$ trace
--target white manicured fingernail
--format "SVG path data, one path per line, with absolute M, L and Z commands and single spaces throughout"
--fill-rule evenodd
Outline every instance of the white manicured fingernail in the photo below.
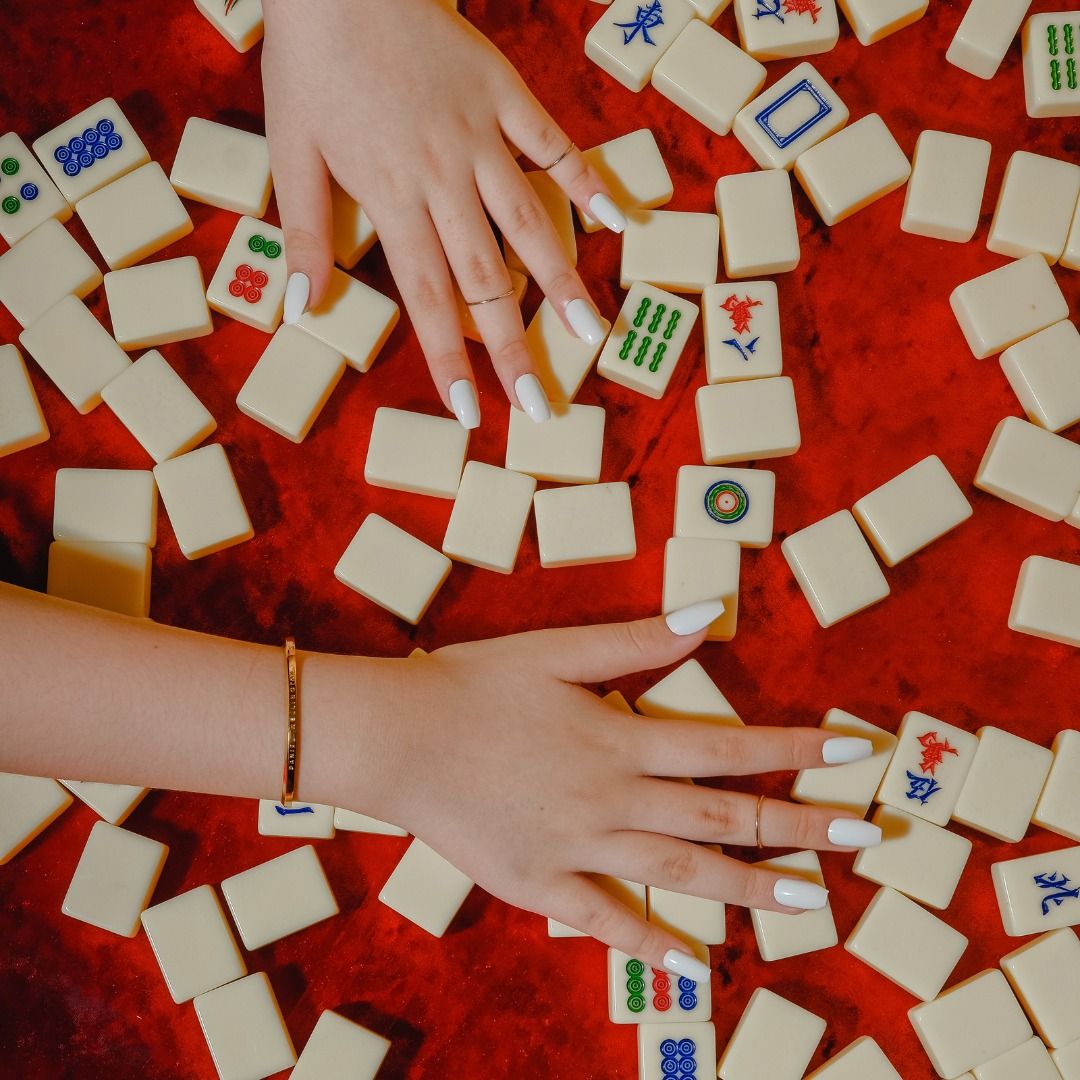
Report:
M 480 413 L 475 388 L 472 382 L 466 379 L 459 379 L 450 385 L 448 393 L 453 411 L 462 426 L 467 430 L 472 430 L 478 427 L 480 423 Z
M 597 345 L 603 341 L 606 334 L 603 324 L 589 302 L 580 298 L 567 302 L 565 309 L 567 318 L 577 337 L 590 344 Z
M 521 407 L 534 422 L 539 423 L 547 421 L 551 416 L 549 401 L 541 383 L 536 375 L 530 373 L 520 376 L 515 383 L 515 392 Z
M 879 846 L 882 840 L 882 829 L 867 820 L 843 818 L 833 820 L 828 827 L 828 835 L 830 843 L 840 847 L 863 848 Z
M 283 317 L 285 325 L 293 325 L 302 317 L 306 310 L 310 294 L 310 281 L 307 274 L 296 272 L 289 276 L 284 298 L 284 312 Z
M 679 636 L 690 636 L 707 627 L 724 613 L 725 606 L 722 600 L 716 599 L 696 603 L 670 613 L 666 617 L 666 623 L 671 632 Z
M 774 887 L 774 896 L 777 902 L 782 905 L 803 910 L 820 910 L 826 906 L 828 899 L 828 890 L 814 883 L 797 879 L 779 879 Z
M 589 200 L 589 209 L 592 216 L 612 232 L 623 233 L 627 225 L 627 218 L 612 199 L 604 194 L 598 193 Z
M 665 970 L 675 975 L 687 977 L 698 983 L 709 983 L 711 979 L 711 970 L 709 966 L 692 955 L 672 949 L 665 954 L 663 965 Z
M 856 737 L 839 737 L 827 740 L 822 747 L 822 756 L 825 764 L 837 764 L 850 763 L 871 757 L 874 752 L 873 743 L 867 739 Z

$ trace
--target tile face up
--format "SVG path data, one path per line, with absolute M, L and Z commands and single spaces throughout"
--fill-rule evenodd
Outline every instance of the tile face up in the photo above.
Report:
M 319 839 L 331 839 L 335 834 L 335 807 L 318 804 L 293 803 L 288 807 L 272 800 L 259 800 L 258 815 L 258 831 L 260 835 L 296 837 Z
M 689 719 L 717 723 L 724 726 L 742 726 L 742 722 L 734 709 L 697 660 L 690 658 L 640 696 L 635 703 L 636 710 L 643 715 L 655 718 Z
M 991 153 L 991 144 L 985 140 L 934 130 L 924 130 L 916 142 L 911 176 L 907 188 L 900 229 L 914 234 L 961 243 L 971 240 L 978 226 Z
M 707 287 L 702 296 L 707 380 L 709 384 L 777 376 L 782 373 L 783 362 L 777 286 L 771 281 L 744 281 L 737 284 L 720 283 Z
M 251 217 L 240 217 L 207 291 L 207 302 L 214 311 L 267 333 L 274 333 L 281 321 L 287 277 L 283 232 L 271 225 Z
M 794 915 L 751 908 L 751 915 L 760 955 L 767 962 L 829 949 L 838 943 L 837 931 L 830 903 L 823 908 Z M 825 886 L 818 854 L 813 851 L 802 851 L 754 864 L 755 868 L 780 873 L 784 876 Z
M 374 486 L 451 499 L 456 498 L 468 443 L 469 434 L 457 420 L 380 406 L 375 413 L 365 466 L 365 481 Z
M 195 0 L 195 5 L 219 32 L 237 51 L 242 53 L 248 51 L 262 38 L 264 29 L 262 9 L 262 0 L 253 0 L 250 4 L 245 0 L 226 9 L 214 0 Z
M 533 502 L 541 565 L 548 568 L 628 560 L 635 557 L 637 549 L 629 486 L 624 482 L 578 485 L 544 490 L 536 493 Z
M 643 282 L 677 292 L 698 293 L 717 280 L 720 230 L 719 221 L 715 214 L 656 210 L 631 212 L 622 239 L 620 282 L 623 289 L 629 289 L 634 282 Z
M 513 571 L 531 508 L 537 482 L 533 477 L 476 461 L 468 461 L 465 467 L 442 546 L 443 553 L 456 560 L 505 574 Z
M 1058 733 L 1053 745 L 1054 760 L 1045 786 L 1032 819 L 1034 824 L 1080 843 L 1080 730 L 1067 729 Z
M 697 12 L 686 0 L 645 0 L 616 0 L 602 14 L 587 36 L 585 42 L 585 55 L 629 90 L 637 92 L 645 86 L 661 57 Z
M 51 217 L 62 223 L 70 219 L 73 212 L 71 206 L 17 134 L 10 132 L 0 136 L 0 236 L 12 246 Z
M 0 457 L 40 444 L 50 438 L 50 432 L 21 355 L 14 345 L 0 346 Z
M 421 840 L 414 839 L 379 894 L 380 901 L 437 938 L 442 938 L 475 883 Z
M 991 868 L 995 891 L 1005 931 L 1011 937 L 1045 932 L 1063 927 L 1080 925 L 1080 847 L 1069 847 L 1036 855 L 995 863 Z
M 1080 192 L 1080 167 L 1072 162 L 1018 150 L 1009 159 L 991 226 L 987 244 L 989 250 L 1016 258 L 1039 253 L 1051 264 L 1056 263 L 1063 252 Z
M 719 177 L 715 187 L 715 201 L 720 219 L 725 269 L 729 278 L 751 278 L 793 271 L 799 263 L 801 252 L 789 174 L 786 169 L 776 168 Z
M 741 43 L 750 55 L 760 60 L 773 60 L 827 53 L 836 46 L 839 36 L 839 23 L 835 0 L 733 0 L 734 13 Z
M 517 407 L 510 407 L 505 463 L 507 469 L 557 483 L 580 484 L 595 483 L 600 478 L 606 416 L 605 410 L 598 406 L 553 403 L 550 420 L 537 424 Z
M 1080 421 L 1080 332 L 1074 322 L 1062 321 L 1005 350 L 999 358 L 1002 369 L 1031 422 L 1057 433 Z
M 53 780 L 0 772 L 0 807 L 4 808 L 0 816 L 0 865 L 7 863 L 54 821 L 73 801 L 72 796 Z
M 291 1075 L 291 1080 L 375 1080 L 376 1075 L 391 1045 L 390 1041 L 330 1010 L 326 1010 L 321 1015 Z
M 258 219 L 266 212 L 272 185 L 267 139 L 263 136 L 192 116 L 186 124 L 170 175 L 171 184 L 183 197 Z
M 712 1014 L 711 985 L 650 968 L 641 961 L 611 947 L 608 951 L 608 989 L 609 1019 L 616 1024 L 682 1024 L 688 1022 L 707 1022 Z M 704 961 L 708 960 L 707 950 L 703 948 L 692 950 Z
M 1002 969 L 1042 1039 L 1052 1048 L 1063 1048 L 1080 1038 L 1080 940 L 1072 928 L 1062 928 L 1043 935 L 1004 957 L 1000 961 Z
M 775 474 L 767 470 L 700 466 L 683 466 L 678 470 L 674 530 L 676 536 L 732 540 L 747 548 L 764 548 L 772 542 L 773 532 L 775 492 Z
M 636 209 L 653 209 L 669 202 L 673 194 L 673 184 L 652 131 L 645 127 L 584 151 L 583 156 L 598 173 L 607 185 L 616 203 L 625 211 Z M 604 226 L 578 209 L 578 216 L 586 233 L 596 232 Z
M 827 1027 L 826 1020 L 766 989 L 760 988 L 754 991 L 729 1043 L 721 1054 L 717 1076 L 722 1080 L 797 1080 L 801 1079 Z
M 1034 118 L 1058 116 L 1080 116 L 1080 84 L 1076 77 L 1077 64 L 1080 59 L 1080 26 L 1073 10 L 1032 15 L 1024 25 L 1022 39 L 1023 67 L 1027 114 Z M 1070 69 L 1074 75 L 1070 81 Z
M 674 1076 L 680 1080 L 716 1080 L 716 1046 L 714 1025 L 710 1022 L 680 1024 L 643 1024 L 638 1026 L 638 1080 L 670 1080 Z
M 205 297 L 204 284 L 198 261 L 193 257 L 184 257 L 115 271 L 106 275 L 104 281 L 115 338 L 122 348 L 129 351 L 207 336 L 214 330 Z
M 797 452 L 801 444 L 801 433 L 792 379 L 786 376 L 700 386 L 695 401 L 703 462 L 713 465 L 789 456 Z

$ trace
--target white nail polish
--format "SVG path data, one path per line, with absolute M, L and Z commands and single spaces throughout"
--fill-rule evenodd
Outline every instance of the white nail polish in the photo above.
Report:
M 286 325 L 293 325 L 301 318 L 306 311 L 310 293 L 310 281 L 307 275 L 298 271 L 289 276 L 284 298 L 284 309 L 283 320 Z
M 592 306 L 588 301 L 579 298 L 568 302 L 565 307 L 566 316 L 577 337 L 590 344 L 597 345 L 604 340 L 606 333 L 603 325 Z
M 469 379 L 459 379 L 450 385 L 448 393 L 453 412 L 465 430 L 472 430 L 478 427 L 480 423 L 480 412 L 475 387 Z
M 874 752 L 873 743 L 868 739 L 856 737 L 839 737 L 827 740 L 822 747 L 822 756 L 825 764 L 840 764 L 849 763 L 869 758 Z
M 774 887 L 774 898 L 779 904 L 802 910 L 819 910 L 824 908 L 828 900 L 828 890 L 814 883 L 797 879 L 779 879 Z
M 613 233 L 623 233 L 627 225 L 627 218 L 612 199 L 604 194 L 598 193 L 590 199 L 588 206 L 591 215 Z
M 707 627 L 724 613 L 725 606 L 722 600 L 716 599 L 696 603 L 670 613 L 666 617 L 666 623 L 671 632 L 679 636 L 690 636 Z
M 551 416 L 549 401 L 541 383 L 535 374 L 530 373 L 521 376 L 517 379 L 514 385 L 516 395 L 521 408 L 534 422 L 539 423 L 547 421 Z
M 689 978 L 698 983 L 708 983 L 711 979 L 711 970 L 709 966 L 692 955 L 673 949 L 664 954 L 663 968 L 670 973 Z
M 880 827 L 868 821 L 857 819 L 842 818 L 833 820 L 828 827 L 828 836 L 830 843 L 840 847 L 865 848 L 880 846 L 882 839 L 882 831 Z

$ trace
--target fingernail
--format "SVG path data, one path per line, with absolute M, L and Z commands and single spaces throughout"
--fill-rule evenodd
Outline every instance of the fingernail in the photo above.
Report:
M 292 273 L 288 280 L 284 298 L 284 313 L 283 317 L 285 325 L 293 325 L 302 317 L 306 310 L 310 294 L 310 281 L 307 275 L 299 272 Z
M 617 233 L 622 233 L 627 225 L 627 218 L 612 199 L 604 194 L 598 193 L 589 200 L 589 206 L 590 214 L 611 231 Z
M 671 949 L 664 955 L 663 968 L 670 973 L 689 978 L 698 983 L 709 983 L 711 979 L 711 970 L 709 966 L 690 954 Z
M 522 410 L 536 423 L 541 423 L 550 419 L 551 413 L 549 401 L 541 383 L 536 375 L 530 373 L 520 376 L 515 383 L 515 392 Z
M 839 737 L 827 740 L 822 747 L 822 756 L 825 764 L 837 764 L 850 763 L 871 757 L 874 752 L 873 743 L 867 739 L 856 737 Z
M 843 818 L 833 820 L 828 827 L 828 836 L 830 843 L 840 847 L 863 848 L 879 846 L 882 840 L 882 832 L 881 828 L 868 821 L 858 819 Z
M 707 627 L 724 613 L 725 606 L 722 600 L 716 599 L 696 603 L 670 613 L 666 617 L 666 623 L 671 632 L 679 636 L 690 636 Z
M 459 379 L 450 385 L 448 392 L 453 412 L 465 430 L 472 430 L 478 427 L 480 423 L 480 414 L 476 392 L 473 383 L 467 379 Z
M 774 898 L 782 905 L 803 910 L 820 910 L 826 906 L 828 899 L 828 890 L 814 883 L 797 879 L 779 879 L 774 888 Z
M 583 299 L 578 298 L 570 301 L 565 306 L 566 316 L 577 337 L 593 345 L 599 344 L 605 339 L 606 333 L 604 326 L 590 303 Z

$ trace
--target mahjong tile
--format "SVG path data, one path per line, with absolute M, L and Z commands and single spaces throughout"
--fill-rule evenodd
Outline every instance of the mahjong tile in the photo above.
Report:
M 273 333 L 281 321 L 287 277 L 283 235 L 280 229 L 250 217 L 241 217 L 224 252 L 207 291 L 207 301 L 213 310 L 268 333 Z
M 981 79 L 988 80 L 993 78 L 1017 34 L 1031 4 L 1025 0 L 972 0 L 946 52 L 947 62 Z
M 375 412 L 364 470 L 365 481 L 373 486 L 449 499 L 457 496 L 470 433 L 455 419 L 380 406 Z
M 1010 347 L 999 358 L 1002 369 L 1030 421 L 1051 431 L 1059 432 L 1080 421 L 1080 332 L 1075 323 L 1066 320 L 1056 324 Z
M 157 491 L 153 476 L 149 471 L 125 469 L 81 469 L 67 468 L 56 471 L 53 516 L 53 538 L 59 540 L 77 540 L 131 542 L 152 546 L 156 543 L 157 512 Z
M 644 885 L 624 879 L 605 875 L 590 875 L 592 881 L 609 893 L 640 918 L 645 919 L 648 907 L 648 895 L 651 891 Z M 556 920 L 547 918 L 547 936 L 554 938 L 581 938 L 589 935 Z M 628 706 L 625 711 L 631 711 Z
M 1052 1048 L 1062 1048 L 1080 1038 L 1080 940 L 1073 929 L 1066 927 L 1045 934 L 1001 958 L 1000 965 L 1040 1036 Z
M 541 566 L 551 568 L 630 560 L 637 554 L 636 538 L 629 485 L 625 482 L 581 484 L 538 491 L 532 498 Z
M 15 345 L 2 345 L 0 349 L 0 457 L 40 444 L 50 438 L 50 432 L 21 355 Z
M 725 726 L 743 726 L 741 719 L 699 662 L 693 658 L 684 662 L 640 696 L 635 703 L 636 710 L 643 715 L 656 718 L 689 719 L 716 723 Z
M 1080 730 L 1067 729 L 1058 733 L 1053 744 L 1054 759 L 1048 778 L 1032 819 L 1034 824 L 1080 843 Z
M 659 969 L 651 969 L 643 962 L 611 947 L 608 951 L 608 989 L 609 1019 L 616 1024 L 676 1024 L 710 1020 L 712 1012 L 711 984 L 698 983 L 688 977 L 675 975 Z M 694 950 L 699 959 L 708 964 L 708 950 L 703 947 Z
M 807 1076 L 805 1080 L 904 1080 L 871 1036 L 862 1036 L 835 1054 L 825 1065 Z
M 585 42 L 585 54 L 629 90 L 637 92 L 645 86 L 660 58 L 696 14 L 694 8 L 685 0 L 616 0 L 605 11 L 587 35 Z
M 53 218 L 62 223 L 72 218 L 73 209 L 19 136 L 12 131 L 0 136 L 0 235 L 9 244 L 15 244 L 48 219 Z
M 190 256 L 131 267 L 106 274 L 104 282 L 115 339 L 127 352 L 206 336 L 213 332 L 212 318 L 206 302 L 204 284 L 198 260 Z
M 1061 1080 L 1080 1080 L 1080 1039 L 1066 1047 L 1052 1052 L 1051 1056 L 1054 1063 L 1061 1075 Z
M 566 484 L 587 484 L 599 481 L 603 453 L 606 412 L 601 406 L 553 403 L 550 419 L 538 425 L 525 412 L 515 407 L 510 407 L 505 463 L 507 469 L 533 476 L 537 479 Z
M 335 829 L 339 831 L 349 831 L 401 837 L 408 836 L 407 831 L 399 827 L 356 812 L 336 807 L 334 815 L 334 821 Z
M 831 50 L 836 46 L 839 36 L 839 23 L 835 0 L 733 0 L 736 22 L 742 47 L 752 56 L 760 60 L 773 60 L 820 54 Z
M 443 553 L 455 560 L 505 574 L 513 571 L 535 494 L 536 480 L 531 476 L 476 461 L 468 461 L 465 466 L 442 545 Z
M 104 820 L 113 825 L 122 825 L 151 790 L 143 787 L 83 781 L 59 780 L 63 785 Z
M 256 218 L 261 218 L 266 211 L 272 188 L 268 146 L 265 136 L 192 116 L 186 123 L 170 175 L 171 184 L 180 195 L 198 202 Z
M 678 470 L 674 532 L 676 536 L 732 540 L 747 548 L 765 548 L 773 541 L 775 489 L 775 474 L 767 470 L 687 465 Z
M 625 212 L 637 209 L 654 209 L 670 201 L 674 191 L 671 178 L 652 131 L 646 127 L 611 140 L 583 152 L 583 156 L 606 184 L 615 202 Z M 578 215 L 585 232 L 590 233 L 603 228 L 602 224 L 579 209 Z
M 249 50 L 262 38 L 264 30 L 262 0 L 236 0 L 231 4 L 220 3 L 216 0 L 195 0 L 196 7 L 218 31 L 238 52 L 243 53 Z
M 56 541 L 49 546 L 46 591 L 49 595 L 139 618 L 148 617 L 150 608 L 151 570 L 151 549 L 146 545 L 126 542 Z
M 330 806 L 295 802 L 288 806 L 273 800 L 259 800 L 258 815 L 258 831 L 260 835 L 323 839 L 331 839 L 335 834 L 335 808 Z
M 1022 37 L 1023 68 L 1027 114 L 1033 118 L 1080 116 L 1080 79 L 1077 74 L 1080 63 L 1080 21 L 1075 10 L 1035 14 L 1024 25 Z
M 732 540 L 671 537 L 665 546 L 662 610 L 665 615 L 703 600 L 722 599 L 725 611 L 709 626 L 707 640 L 730 641 L 735 635 L 737 627 L 741 547 Z
M 716 214 L 661 210 L 631 212 L 622 239 L 622 254 L 620 268 L 620 285 L 628 290 L 636 282 L 646 282 L 653 286 L 678 292 L 698 293 L 717 280 L 720 236 L 720 223 Z
M 331 208 L 333 229 L 332 244 L 336 263 L 345 270 L 351 270 L 377 241 L 376 231 L 369 217 L 356 201 L 351 198 L 338 183 L 331 178 Z
M 697 391 L 695 400 L 702 457 L 705 464 L 716 465 L 789 456 L 797 452 L 801 444 L 801 433 L 792 379 L 786 376 L 702 386 Z
M 1080 924 L 1080 847 L 1069 847 L 1039 854 L 992 864 L 991 869 L 997 899 L 1005 931 L 1010 936 L 1022 936 Z
M 1009 627 L 1016 631 L 1055 642 L 1080 647 L 1080 564 L 1051 559 L 1038 556 L 1030 556 L 1022 564 L 1008 621 Z
M 837 4 L 861 44 L 867 46 L 909 26 L 923 17 L 928 10 L 929 0 L 837 0 Z
M 378 900 L 438 939 L 442 937 L 473 887 L 474 882 L 422 841 L 414 839 L 379 893 Z
M 714 1080 L 716 1073 L 716 1042 L 714 1025 L 710 1022 L 679 1024 L 642 1024 L 638 1026 L 638 1080 Z
M 1080 167 L 1071 161 L 1018 150 L 1011 155 L 1007 165 L 987 240 L 987 248 L 991 251 L 1017 258 L 1039 253 L 1051 264 L 1057 262 L 1063 252 L 1080 192 Z
M 916 144 L 900 227 L 904 232 L 960 243 L 971 240 L 978 227 L 991 154 L 991 144 L 986 140 L 935 130 L 924 130 L 919 136 Z
M 68 808 L 74 799 L 55 780 L 0 772 L 0 806 L 4 807 L 0 819 L 0 865 L 7 863 Z
M 709 286 L 703 293 L 702 302 L 707 380 L 710 384 L 778 376 L 782 373 L 783 363 L 777 287 L 772 281 L 741 281 L 736 284 L 720 283 Z
M 602 343 L 591 344 L 568 331 L 549 299 L 544 298 L 526 331 L 526 344 L 549 401 L 569 403 L 573 401 L 601 348 Z M 602 325 L 608 330 L 611 325 L 601 318 Z
M 1043 1042 L 1037 1038 L 1032 1038 L 1014 1049 L 973 1069 L 974 1080 L 1016 1080 L 1019 1076 L 1025 1080 L 1060 1080 L 1060 1075 L 1051 1058 L 1049 1052 Z
M 291 1075 L 290 1080 L 375 1080 L 376 1075 L 391 1045 L 390 1041 L 330 1010 L 326 1010 L 320 1016 Z
M 729 1042 L 721 1054 L 717 1075 L 721 1080 L 801 1080 L 827 1026 L 824 1019 L 765 988 L 758 988 L 753 992 Z
M 726 939 L 726 906 L 724 902 L 706 897 L 700 897 L 650 886 L 648 890 L 648 920 L 681 938 L 689 944 L 706 946 L 723 943 Z
M 795 270 L 800 260 L 801 250 L 793 203 L 791 178 L 786 169 L 775 168 L 728 175 L 718 178 L 715 188 L 715 201 L 721 224 L 724 264 L 728 278 L 753 278 Z
M 838 936 L 830 903 L 826 903 L 825 908 L 793 914 L 756 909 L 750 911 L 759 952 L 764 961 L 774 961 L 821 951 L 837 945 Z M 787 877 L 810 882 L 821 886 L 825 885 L 818 854 L 813 851 L 801 851 L 753 864 L 756 870 L 780 873 Z

